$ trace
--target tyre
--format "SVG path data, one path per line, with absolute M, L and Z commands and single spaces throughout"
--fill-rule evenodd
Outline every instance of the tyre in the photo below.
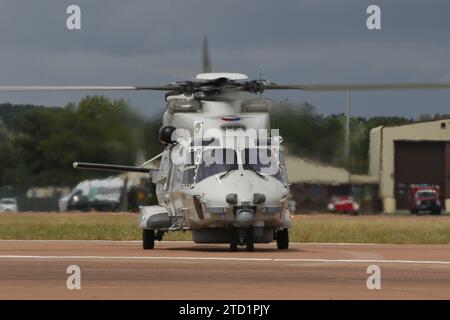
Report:
M 231 228 L 230 231 L 230 252 L 236 252 L 238 249 L 239 240 L 239 236 L 238 232 L 235 228 Z
M 432 215 L 441 215 L 441 209 L 436 209 L 432 211 Z
M 253 252 L 254 250 L 254 245 L 253 241 L 248 241 L 246 244 L 246 251 L 249 252 Z
M 150 249 L 154 249 L 155 235 L 154 231 L 152 230 L 143 230 L 143 249 L 146 250 Z
M 231 243 L 230 241 L 230 249 L 229 247 L 230 252 L 236 252 L 238 250 L 238 246 L 237 242 L 232 241 Z
M 245 238 L 246 251 L 249 252 L 253 252 L 254 250 L 254 246 L 253 229 L 251 228 L 247 228 L 249 229 L 245 230 L 245 235 L 244 240 Z
M 288 229 L 287 228 L 277 231 L 277 245 L 278 249 L 283 250 L 284 250 L 288 249 L 289 245 L 289 238 Z

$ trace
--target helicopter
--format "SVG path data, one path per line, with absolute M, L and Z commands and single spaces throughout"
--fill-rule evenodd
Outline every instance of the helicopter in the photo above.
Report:
M 0 91 L 103 91 L 107 90 L 138 91 L 165 91 L 165 110 L 158 140 L 165 146 L 163 152 L 138 166 L 76 162 L 72 163 L 74 168 L 118 172 L 138 172 L 148 174 L 155 185 L 158 205 L 139 207 L 138 225 L 142 230 L 143 249 L 154 249 L 156 240 L 161 241 L 166 233 L 173 231 L 191 231 L 194 243 L 228 243 L 230 251 L 236 251 L 241 246 L 245 246 L 246 251 L 254 251 L 254 243 L 269 243 L 276 240 L 278 250 L 289 249 L 289 228 L 292 224 L 292 216 L 295 210 L 295 203 L 291 198 L 282 144 L 283 139 L 276 130 L 270 128 L 270 110 L 277 105 L 273 100 L 262 97 L 263 91 L 271 90 L 342 91 L 417 89 L 450 89 L 450 83 L 396 83 L 374 84 L 281 84 L 262 79 L 251 80 L 243 73 L 212 72 L 206 37 L 204 38 L 202 52 L 203 72 L 195 76 L 194 80 L 178 81 L 163 85 L 151 86 L 0 86 Z M 158 159 L 160 163 L 158 168 L 151 166 Z

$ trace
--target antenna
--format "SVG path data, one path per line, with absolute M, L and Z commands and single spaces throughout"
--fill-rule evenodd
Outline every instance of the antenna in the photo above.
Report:
M 351 98 L 349 89 L 346 93 L 346 113 L 345 132 L 345 156 L 347 162 L 349 160 L 350 150 L 350 96 Z
M 212 72 L 211 64 L 208 46 L 208 40 L 206 34 L 203 39 L 202 48 L 202 69 L 203 73 L 208 73 Z

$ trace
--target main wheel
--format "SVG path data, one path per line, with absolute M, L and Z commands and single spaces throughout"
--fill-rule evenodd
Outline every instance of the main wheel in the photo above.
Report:
M 289 238 L 288 229 L 286 228 L 278 231 L 277 232 L 277 245 L 278 249 L 283 250 L 288 249 L 289 245 Z
M 143 230 L 143 249 L 147 250 L 148 249 L 154 249 L 155 235 L 154 231 L 152 230 Z

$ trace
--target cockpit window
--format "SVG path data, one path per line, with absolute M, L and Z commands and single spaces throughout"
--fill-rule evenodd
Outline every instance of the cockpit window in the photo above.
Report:
M 244 170 L 253 170 L 258 172 L 264 175 L 272 176 L 281 181 L 282 181 L 282 176 L 281 174 L 279 157 L 275 156 L 275 154 L 271 149 L 267 148 L 246 148 L 242 153 L 242 161 Z
M 197 166 L 197 177 L 196 181 L 198 182 L 208 177 L 221 173 L 227 172 L 231 170 L 238 170 L 237 156 L 234 150 L 230 149 L 215 148 L 213 149 L 208 149 L 203 151 L 201 163 Z

